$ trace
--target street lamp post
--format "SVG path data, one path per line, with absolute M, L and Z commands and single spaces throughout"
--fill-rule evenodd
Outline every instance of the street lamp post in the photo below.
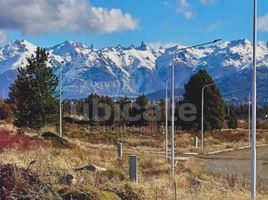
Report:
M 62 60 L 60 68 L 60 137 L 63 137 L 62 128 L 62 102 L 63 98 L 62 95 L 63 97 L 62 90 L 62 74 L 63 66 L 64 62 Z
M 251 95 L 249 91 L 248 106 L 248 142 L 250 146 L 251 140 L 251 123 L 250 125 L 251 121 L 251 100 L 250 95 Z
M 6 94 L 5 88 L 3 86 L 2 93 L 2 99 L 3 97 L 2 101 L 4 102 L 4 101 L 6 97 L 7 96 L 8 98 L 8 92 L 7 90 L 7 95 L 4 95 Z M 11 79 L 11 78 L 7 76 L 5 77 L 7 81 L 8 79 L 10 83 L 13 83 L 15 81 Z
M 2 102 L 4 102 L 5 98 L 5 89 L 3 87 L 2 92 Z
M 171 154 L 171 171 L 173 176 L 175 173 L 175 153 L 174 149 L 175 143 L 174 139 L 175 129 L 174 123 L 175 111 L 175 74 L 174 76 L 175 70 L 175 62 L 176 56 L 178 52 L 193 48 L 194 48 L 207 45 L 216 43 L 220 41 L 221 41 L 221 39 L 217 39 L 213 41 L 200 44 L 187 47 L 178 49 L 177 47 L 173 55 L 172 60 L 172 117 L 171 115 L 172 121 L 172 129 Z
M 165 109 L 165 116 L 166 114 L 165 123 L 166 123 L 165 126 L 166 124 L 165 131 L 165 157 L 167 161 L 168 159 L 168 80 L 166 83 L 166 94 Z
M 172 65 L 172 125 L 171 123 L 172 127 L 171 146 L 171 165 L 172 169 L 171 170 L 173 176 L 175 173 L 175 123 L 174 125 L 175 121 L 174 119 L 175 115 L 175 83 L 175 65 L 175 56 L 177 52 L 175 52 L 173 56 Z
M 257 32 L 257 0 L 254 0 L 254 4 L 253 21 L 253 60 L 252 81 L 252 137 L 251 156 L 251 191 L 252 199 L 256 200 L 256 111 L 257 89 L 256 84 L 257 86 L 256 79 L 256 52 Z
M 204 92 L 205 88 L 209 87 L 210 86 L 217 84 L 215 83 L 210 83 L 212 84 L 208 84 L 203 87 L 202 88 L 202 98 L 201 113 L 201 148 L 203 152 L 204 146 Z

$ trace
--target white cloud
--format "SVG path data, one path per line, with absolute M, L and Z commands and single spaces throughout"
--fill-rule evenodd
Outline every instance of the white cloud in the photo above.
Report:
M 0 44 L 5 44 L 3 43 L 7 42 L 8 38 L 8 36 L 7 32 L 3 31 L 0 30 Z
M 165 48 L 173 47 L 177 45 L 178 45 L 178 43 L 172 42 L 152 42 L 148 44 L 149 46 L 155 49 L 159 49 L 160 47 Z
M 108 33 L 127 30 L 135 30 L 138 25 L 138 20 L 134 19 L 130 14 L 124 13 L 119 9 L 109 9 L 93 6 L 86 0 L 38 0 L 0 0 L 0 29 L 11 30 L 18 30 L 24 33 L 33 35 L 45 33 L 52 33 L 66 30 L 75 32 L 88 34 L 89 33 Z
M 183 14 L 185 18 L 190 19 L 194 17 L 194 13 L 195 13 L 192 8 L 191 3 L 190 5 L 189 0 L 177 0 L 177 5 L 176 10 L 177 12 Z M 211 5 L 217 3 L 218 0 L 200 0 L 200 3 L 204 5 Z M 169 4 L 168 0 L 164 0 L 163 3 L 165 6 L 169 6 Z
M 184 15 L 184 17 L 187 17 L 185 18 L 189 19 L 193 18 L 193 12 L 191 7 L 187 0 L 177 0 L 177 10 L 176 8 L 177 12 L 178 12 Z
M 258 18 L 258 29 L 263 32 L 268 32 L 268 12 L 267 14 Z
M 207 30 L 210 32 L 220 28 L 221 26 L 221 21 L 218 21 L 214 22 L 209 25 Z
M 205 5 L 212 4 L 214 4 L 218 1 L 216 0 L 201 0 L 201 3 Z

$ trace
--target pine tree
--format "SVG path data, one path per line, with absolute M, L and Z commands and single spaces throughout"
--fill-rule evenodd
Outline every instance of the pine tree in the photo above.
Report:
M 157 120 L 157 123 L 161 125 L 165 125 L 166 117 L 166 101 L 162 99 L 161 99 L 159 103 L 158 104 L 160 110 L 159 110 L 161 118 L 160 116 L 160 120 Z
M 229 115 L 227 119 L 227 123 L 229 128 L 231 129 L 235 129 L 239 126 L 238 125 L 237 117 L 233 109 L 230 109 L 229 111 Z
M 147 109 L 148 109 L 149 103 L 149 102 L 146 96 L 142 94 L 142 95 L 139 96 L 136 100 L 136 104 L 139 105 L 140 109 L 138 111 L 137 109 L 135 115 L 139 115 L 141 116 L 139 120 L 136 122 L 138 126 L 144 126 L 148 125 L 148 121 L 145 119 L 144 114 Z
M 130 111 L 126 109 L 131 105 L 131 101 L 126 95 L 125 97 L 120 99 L 118 102 L 118 103 L 120 110 L 120 120 L 119 124 L 122 125 L 127 125 L 128 123 L 127 118 L 127 114 L 129 113 L 125 113 L 123 112 L 128 112 Z
M 20 127 L 40 128 L 47 123 L 51 123 L 55 122 L 57 111 L 57 106 L 58 104 L 55 96 L 54 95 L 58 84 L 58 80 L 56 76 L 53 72 L 51 68 L 47 66 L 49 54 L 45 51 L 47 50 L 38 47 L 35 53 L 35 55 L 31 55 L 27 60 L 28 64 L 24 67 L 19 68 L 18 71 L 17 79 L 12 89 L 12 94 L 10 94 L 14 99 L 16 104 L 15 121 L 16 125 Z
M 95 103 L 99 103 L 99 101 L 100 97 L 96 94 L 92 93 L 94 94 L 91 94 L 86 98 L 85 103 L 89 104 L 88 105 L 89 110 L 88 111 L 88 117 L 90 121 L 93 124 L 91 125 L 95 125 L 97 122 L 98 116 L 95 116 L 95 113 L 93 113 L 93 106 L 96 106 Z
M 196 106 L 197 110 L 197 117 L 195 121 L 189 122 L 178 121 L 178 126 L 182 126 L 182 128 L 189 129 L 198 128 L 200 131 L 201 125 L 201 109 L 202 87 L 208 84 L 214 83 L 213 79 L 210 76 L 205 70 L 201 70 L 193 75 L 185 86 L 185 90 L 183 103 L 190 103 Z M 221 129 L 224 124 L 224 104 L 219 90 L 216 84 L 206 88 L 204 92 L 204 129 Z
M 92 94 L 88 96 L 85 101 L 88 105 L 89 110 L 88 116 L 92 124 L 94 125 L 98 123 L 104 124 L 106 125 L 110 125 L 114 124 L 115 120 L 115 116 L 119 111 L 116 110 L 116 106 L 114 103 L 113 99 L 107 96 L 99 96 L 96 94 Z M 104 106 L 108 106 L 109 108 L 107 111 Z M 94 109 L 98 109 L 94 111 Z M 101 118 L 101 122 L 99 121 Z M 108 117 L 107 119 L 105 118 Z

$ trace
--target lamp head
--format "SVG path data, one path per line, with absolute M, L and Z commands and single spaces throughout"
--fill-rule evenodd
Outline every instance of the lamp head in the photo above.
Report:
M 215 43 L 221 41 L 223 39 L 217 39 L 212 42 Z

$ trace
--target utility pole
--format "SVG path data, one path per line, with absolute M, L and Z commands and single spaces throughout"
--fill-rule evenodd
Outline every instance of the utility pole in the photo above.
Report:
M 3 87 L 2 92 L 2 100 L 4 103 L 5 97 L 5 89 Z
M 249 91 L 248 106 L 248 141 L 250 146 L 251 142 L 251 123 L 250 125 L 251 121 L 251 96 L 250 98 L 251 93 Z
M 175 141 L 174 142 L 175 135 L 175 126 L 174 122 L 175 114 L 175 82 L 175 65 L 176 51 L 174 55 L 173 54 L 172 67 L 172 130 L 171 147 L 171 165 L 172 169 L 171 170 L 173 176 L 175 173 Z
M 165 108 L 165 116 L 166 114 L 165 121 L 166 125 L 165 130 L 165 157 L 167 161 L 168 159 L 168 102 L 169 104 L 168 99 L 168 80 L 166 83 L 166 93 Z
M 253 22 L 253 60 L 252 79 L 253 83 L 252 84 L 252 138 L 251 157 L 251 191 L 252 199 L 255 200 L 256 198 L 256 106 L 257 94 L 256 87 L 257 89 L 256 76 L 256 52 L 257 32 L 257 0 L 254 0 Z
M 62 99 L 63 101 L 62 95 L 63 97 L 62 90 L 62 77 L 63 79 L 62 74 L 63 66 L 64 62 L 62 60 L 60 68 L 60 137 L 63 137 L 62 128 Z

